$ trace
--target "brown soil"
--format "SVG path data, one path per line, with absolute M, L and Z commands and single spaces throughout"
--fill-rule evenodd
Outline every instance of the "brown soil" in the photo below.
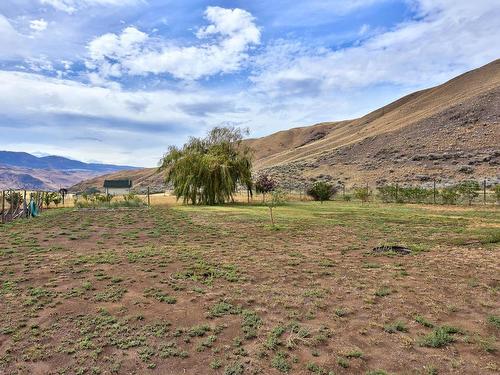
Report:
M 498 247 L 451 245 L 456 233 L 435 232 L 435 223 L 418 221 L 412 229 L 395 220 L 382 224 L 361 222 L 347 211 L 330 210 L 313 213 L 322 220 L 281 216 L 282 230 L 275 231 L 268 228 L 265 208 L 247 210 L 243 207 L 233 209 L 173 209 L 161 207 L 131 212 L 53 212 L 39 219 L 11 224 L 0 229 L 0 374 L 146 374 L 238 374 L 239 364 L 246 374 L 279 374 L 278 366 L 292 374 L 362 374 L 380 368 L 391 374 L 429 374 L 434 369 L 440 374 L 498 374 L 498 328 L 488 323 L 487 317 L 500 314 Z M 401 237 L 417 236 L 427 248 L 407 256 L 370 253 L 371 248 Z M 461 332 L 453 335 L 453 341 L 439 348 L 421 346 L 422 338 L 433 330 L 415 321 L 418 314 L 437 326 L 457 326 Z M 453 218 L 440 218 L 450 231 L 455 226 L 467 227 L 467 217 L 453 211 Z M 209 318 L 209 311 L 222 302 L 234 309 Z M 254 334 L 246 338 L 245 318 L 257 317 Z M 404 322 L 405 330 L 391 332 L 387 327 L 398 321 Z M 284 330 L 272 346 L 273 331 L 277 326 Z M 157 299 L 167 295 L 176 299 L 174 304 Z M 194 333 L 202 325 L 208 325 L 206 332 Z M 156 297 L 151 287 L 163 293 Z M 415 209 L 415 217 L 426 213 Z M 365 224 L 372 225 L 367 234 Z

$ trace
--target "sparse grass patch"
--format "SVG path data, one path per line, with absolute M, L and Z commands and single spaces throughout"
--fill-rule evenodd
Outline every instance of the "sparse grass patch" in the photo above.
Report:
M 489 316 L 488 317 L 488 323 L 494 327 L 500 329 L 500 316 L 495 315 L 491 315 Z
M 433 328 L 434 326 L 435 325 L 424 317 L 419 315 L 416 315 L 414 318 L 415 321 L 420 324 L 424 326 L 424 327 Z
M 402 332 L 406 332 L 408 331 L 407 327 L 405 323 L 401 321 L 396 321 L 396 322 L 389 324 L 385 325 L 384 327 L 384 331 L 390 333 Z
M 98 302 L 117 302 L 121 300 L 123 296 L 126 292 L 126 290 L 127 289 L 113 286 L 105 289 L 104 291 L 96 293 L 94 297 L 94 300 Z
M 170 296 L 162 291 L 161 289 L 152 287 L 154 288 L 147 288 L 144 292 L 144 296 L 148 298 L 153 298 L 160 302 L 163 302 L 169 304 L 175 304 L 178 300 L 174 297 Z

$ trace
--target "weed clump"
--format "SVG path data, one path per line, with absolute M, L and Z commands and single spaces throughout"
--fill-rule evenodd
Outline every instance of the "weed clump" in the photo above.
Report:
M 454 341 L 454 337 L 452 335 L 457 333 L 461 333 L 461 330 L 458 328 L 450 326 L 443 326 L 435 329 L 429 334 L 423 337 L 420 343 L 421 346 L 436 348 L 443 347 L 449 344 Z
M 494 315 L 490 315 L 488 318 L 488 323 L 494 326 L 495 327 L 500 329 L 500 316 Z
M 400 321 L 396 321 L 396 322 L 384 326 L 384 331 L 388 333 L 405 332 L 409 331 L 408 330 L 404 322 Z

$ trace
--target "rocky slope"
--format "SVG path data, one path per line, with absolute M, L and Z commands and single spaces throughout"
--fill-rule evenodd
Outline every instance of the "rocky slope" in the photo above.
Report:
M 348 185 L 387 183 L 395 182 L 413 184 L 427 183 L 435 179 L 440 183 L 449 183 L 469 178 L 486 179 L 491 183 L 500 182 L 500 59 L 487 65 L 459 76 L 439 86 L 413 93 L 358 119 L 320 124 L 283 131 L 264 137 L 245 141 L 255 150 L 255 173 L 267 173 L 279 179 L 286 188 L 302 188 L 317 180 L 325 180 Z M 161 177 L 150 170 L 131 173 L 123 172 L 115 175 L 137 177 L 138 186 L 161 185 Z M 98 180 L 91 180 L 78 187 L 89 187 Z

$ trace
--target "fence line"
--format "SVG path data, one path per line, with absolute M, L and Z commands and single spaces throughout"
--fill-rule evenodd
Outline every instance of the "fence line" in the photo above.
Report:
M 332 199 L 348 201 L 355 200 L 369 202 L 432 204 L 474 204 L 495 205 L 500 204 L 500 185 L 488 186 L 485 179 L 481 184 L 475 184 L 469 196 L 455 192 L 450 193 L 451 187 L 442 185 L 439 189 L 435 180 L 425 186 L 419 185 L 411 185 L 398 183 L 379 185 L 364 183 L 348 186 L 344 184 L 331 185 L 336 186 L 336 193 Z M 16 219 L 33 217 L 34 211 L 41 212 L 45 203 L 48 208 L 49 193 L 53 199 L 49 203 L 54 202 L 57 208 L 62 201 L 63 207 L 76 207 L 76 201 L 85 194 L 68 194 L 66 189 L 61 189 L 59 193 L 46 191 L 36 191 L 7 189 L 1 191 L 1 208 L 0 215 L 1 223 L 6 223 Z M 134 202 L 129 200 L 129 206 L 133 206 L 140 199 L 144 206 L 171 204 L 176 201 L 171 189 L 166 189 L 161 193 L 157 193 L 158 189 L 154 189 L 154 194 L 149 187 L 142 187 L 142 194 L 135 194 Z M 284 189 L 289 196 L 289 201 L 309 201 L 313 199 L 307 195 L 306 184 L 302 184 L 303 188 L 290 188 Z M 246 189 L 239 189 L 235 197 L 235 202 L 262 203 L 262 195 L 255 193 L 250 197 Z M 120 206 L 121 200 L 127 200 L 126 197 L 112 197 L 115 204 L 111 204 L 111 198 L 107 203 L 109 207 Z M 65 195 L 67 200 L 73 198 L 69 205 L 65 203 Z M 55 202 L 54 197 L 58 198 L 59 203 Z

